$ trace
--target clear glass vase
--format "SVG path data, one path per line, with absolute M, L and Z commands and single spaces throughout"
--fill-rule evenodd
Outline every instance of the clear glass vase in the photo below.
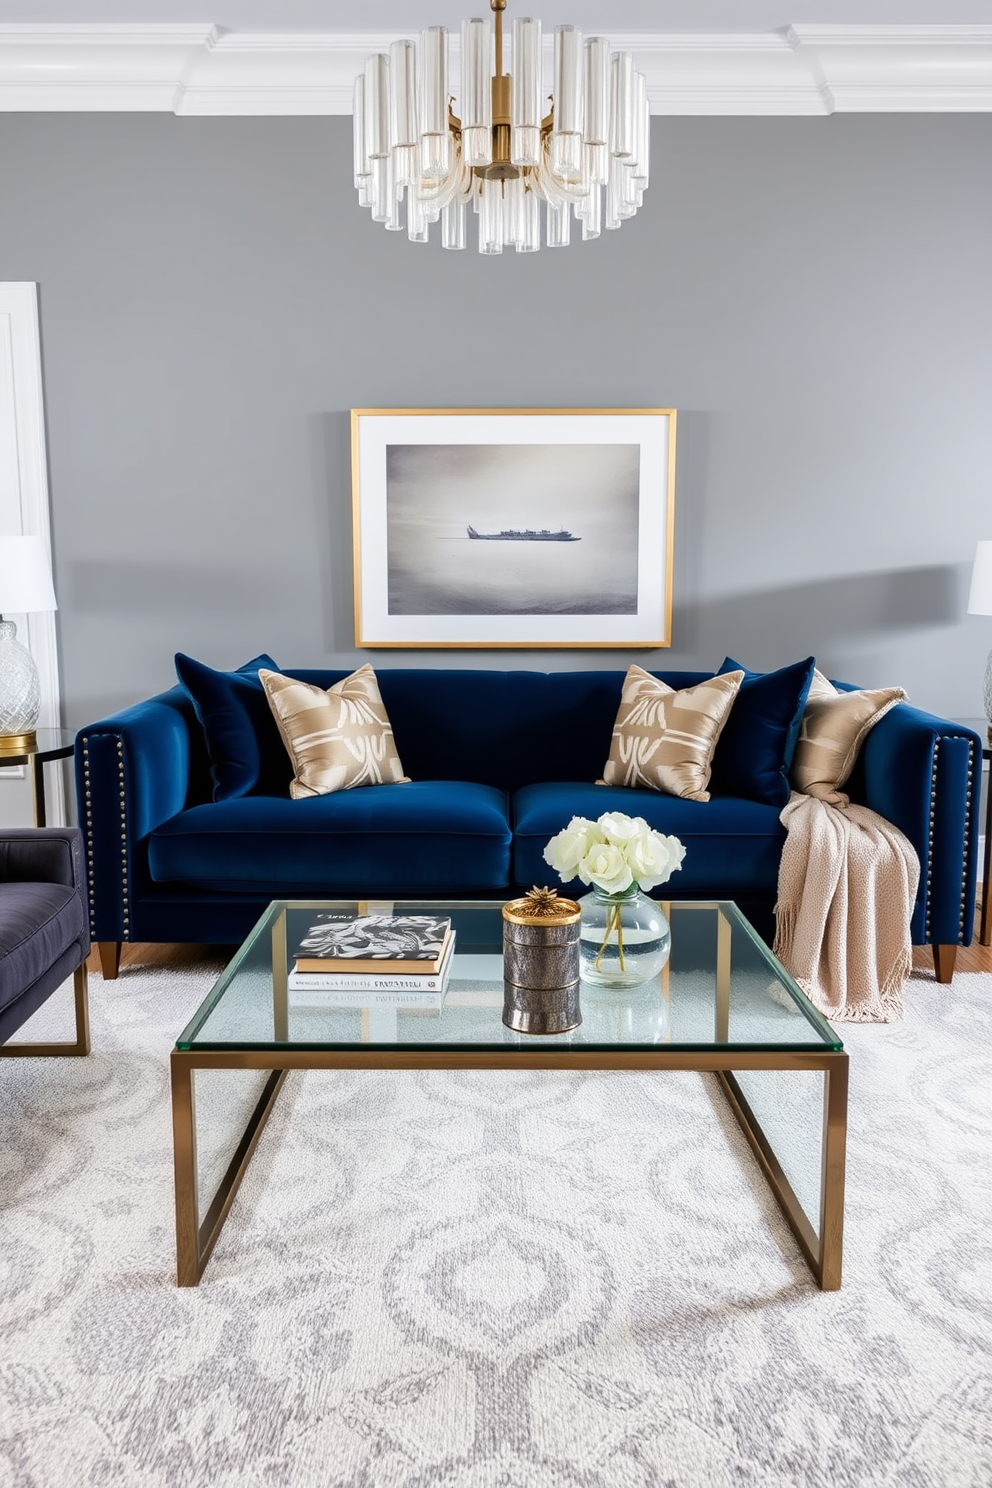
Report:
M 621 893 L 609 894 L 596 887 L 580 900 L 580 974 L 582 981 L 596 985 L 618 988 L 637 987 L 656 976 L 668 960 L 671 944 L 670 924 L 658 903 L 642 892 L 636 883 Z

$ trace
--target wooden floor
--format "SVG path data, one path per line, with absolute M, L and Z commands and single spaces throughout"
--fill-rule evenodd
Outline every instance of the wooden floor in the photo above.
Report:
M 165 966 L 177 969 L 202 966 L 222 968 L 233 955 L 237 947 L 233 944 L 229 946 L 186 944 L 123 943 L 120 964 L 122 970 L 128 967 L 144 967 Z M 88 969 L 93 972 L 100 972 L 99 952 L 94 947 L 87 962 Z
M 222 968 L 232 956 L 236 947 L 192 945 L 125 943 L 122 949 L 121 969 L 131 966 L 166 966 L 177 968 L 200 966 Z M 975 935 L 971 948 L 958 948 L 955 968 L 956 972 L 981 972 L 992 971 L 992 947 L 981 946 L 978 941 L 977 917 Z M 917 947 L 913 951 L 914 968 L 933 974 L 933 958 L 929 948 Z M 99 955 L 94 949 L 87 965 L 92 971 L 99 972 Z

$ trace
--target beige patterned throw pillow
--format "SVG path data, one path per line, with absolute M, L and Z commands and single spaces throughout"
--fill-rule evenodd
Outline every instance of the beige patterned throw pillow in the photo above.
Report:
M 838 788 L 849 778 L 863 742 L 869 731 L 898 702 L 907 698 L 907 693 L 899 687 L 840 693 L 817 669 L 813 677 L 790 773 L 790 780 L 795 789 L 842 808 L 849 804 L 849 797 Z
M 627 671 L 602 783 L 607 785 L 650 788 L 694 800 L 707 801 L 712 754 L 745 673 L 741 670 L 724 673 L 679 692 L 634 664 Z
M 289 789 L 294 800 L 369 785 L 406 782 L 373 668 L 368 663 L 327 690 L 271 671 L 260 669 L 258 675 L 294 767 L 295 777 Z

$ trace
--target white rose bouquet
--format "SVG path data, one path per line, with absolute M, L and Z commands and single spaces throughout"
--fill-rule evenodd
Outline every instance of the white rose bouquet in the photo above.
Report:
M 680 867 L 685 855 L 684 845 L 677 837 L 663 835 L 652 829 L 643 818 L 608 811 L 594 822 L 582 817 L 573 817 L 568 826 L 549 841 L 542 856 L 565 882 L 577 876 L 584 884 L 593 884 L 609 895 L 639 888 L 645 891 L 666 881 Z
M 628 896 L 639 890 L 647 890 L 664 882 L 680 867 L 685 855 L 685 848 L 680 839 L 654 831 L 644 819 L 608 811 L 595 821 L 577 816 L 545 846 L 543 857 L 565 882 L 577 877 L 585 884 L 592 884 L 609 896 Z M 624 964 L 621 905 L 618 901 L 609 908 L 601 958 L 611 934 L 617 938 L 621 968 Z

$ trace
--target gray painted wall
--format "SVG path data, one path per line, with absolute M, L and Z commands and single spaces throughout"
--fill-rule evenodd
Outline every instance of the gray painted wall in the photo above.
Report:
M 674 643 L 668 652 L 428 652 L 428 664 L 503 667 L 718 666 L 728 651 L 755 669 L 772 668 L 814 651 L 827 672 L 868 685 L 902 683 L 917 703 L 947 715 L 977 714 L 992 622 L 964 616 L 975 539 L 992 536 L 992 192 L 992 116 L 843 116 L 826 119 L 654 119 L 654 182 L 639 217 L 595 243 L 494 260 L 411 245 L 359 211 L 351 186 L 348 119 L 179 119 L 164 115 L 5 115 L 0 122 L 0 279 L 39 281 L 66 721 L 74 728 L 171 684 L 177 648 L 224 667 L 268 649 L 282 665 L 419 664 L 422 653 L 356 652 L 352 626 L 349 411 L 352 406 L 673 406 L 679 409 Z

